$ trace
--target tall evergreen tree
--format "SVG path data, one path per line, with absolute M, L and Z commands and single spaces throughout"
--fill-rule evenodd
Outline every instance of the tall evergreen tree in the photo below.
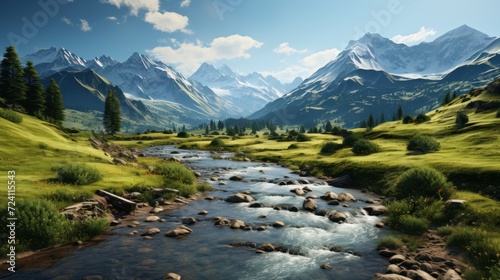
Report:
M 103 120 L 104 128 L 107 133 L 112 135 L 120 131 L 121 127 L 121 111 L 120 102 L 118 99 L 114 90 L 109 90 L 106 97 L 104 107 L 104 116 Z
M 367 121 L 367 128 L 371 129 L 375 126 L 375 122 L 372 114 L 370 113 L 369 117 Z
M 251 134 L 256 135 L 257 133 L 257 124 L 254 122 L 252 122 L 252 129 Z
M 443 106 L 446 105 L 451 102 L 451 100 L 450 91 L 448 91 L 445 96 L 442 104 Z
M 333 127 L 330 121 L 327 121 L 326 125 L 325 126 L 325 132 L 330 133 L 332 132 Z
M 208 135 L 209 133 L 209 129 L 207 125 L 205 128 L 205 135 Z
M 186 128 L 185 125 L 183 125 L 181 130 L 182 132 L 186 132 Z
M 456 91 L 454 91 L 452 96 L 452 100 L 453 100 L 457 98 L 457 94 Z
M 11 105 L 12 107 L 16 107 L 16 105 L 21 105 L 26 97 L 26 87 L 24 79 L 24 73 L 21 62 L 17 53 L 14 46 L 7 47 L 2 60 L 0 68 L 0 97 L 5 98 L 7 104 Z
M 34 66 L 33 62 L 28 61 L 25 69 L 24 70 L 24 78 L 26 82 L 27 89 L 26 94 L 26 99 L 24 103 L 24 106 L 28 114 L 41 117 L 43 114 L 45 108 L 45 104 L 44 87 L 40 82 L 40 78 L 37 71 Z
M 400 104 L 399 107 L 397 111 L 397 115 L 399 121 L 400 120 L 403 118 L 403 110 Z
M 382 112 L 380 116 L 380 124 L 385 123 L 386 122 L 384 113 Z
M 217 128 L 218 126 L 218 130 L 223 130 L 224 128 L 224 124 L 220 119 L 218 122 Z
M 50 122 L 61 125 L 65 118 L 64 111 L 64 105 L 62 95 L 58 85 L 54 79 L 51 79 L 48 86 L 46 90 L 45 99 L 45 115 Z

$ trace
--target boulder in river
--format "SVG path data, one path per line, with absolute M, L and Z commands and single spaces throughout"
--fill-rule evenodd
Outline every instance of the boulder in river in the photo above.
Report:
M 328 192 L 324 192 L 326 193 L 320 196 L 320 198 L 324 200 L 330 201 L 331 200 L 337 199 L 338 195 L 331 191 L 326 191 Z
M 229 196 L 226 198 L 226 202 L 238 203 L 247 202 L 252 202 L 255 200 L 250 195 L 242 194 L 243 193 L 239 193 L 234 195 Z
M 343 192 L 339 194 L 337 198 L 340 201 L 356 201 L 356 200 L 353 195 L 349 194 L 351 193 L 345 193 Z
M 245 223 L 243 221 L 239 220 L 233 220 L 230 224 L 230 228 L 233 229 L 238 229 L 243 228 L 245 227 Z
M 240 176 L 236 175 L 231 177 L 230 176 L 229 180 L 234 181 L 241 181 L 244 179 Z
M 193 231 L 189 228 L 185 226 L 179 226 L 174 229 L 166 233 L 165 236 L 170 237 L 183 237 L 188 235 L 192 233 Z
M 318 208 L 317 207 L 317 206 L 313 199 L 306 199 L 305 201 L 304 199 L 303 206 L 304 210 L 312 212 L 313 211 Z
M 145 232 L 142 234 L 140 235 L 143 236 L 150 236 L 160 233 L 160 229 L 155 227 L 156 228 L 150 228 Z
M 347 215 L 344 213 L 335 211 L 331 213 L 330 213 L 328 217 L 331 221 L 339 223 L 342 223 L 347 219 Z
M 164 280 L 181 280 L 181 276 L 175 273 L 167 273 L 169 274 L 165 275 Z
M 277 221 L 273 223 L 273 227 L 280 228 L 285 226 L 285 223 L 281 221 Z
M 276 249 L 274 245 L 270 243 L 264 243 L 260 245 L 257 249 L 265 252 L 272 252 L 276 250 L 274 249 Z
M 182 221 L 182 223 L 187 225 L 191 225 L 196 223 L 196 219 L 192 217 L 187 217 L 189 218 L 184 218 Z
M 363 208 L 368 214 L 368 215 L 375 216 L 383 215 L 386 213 L 387 209 L 385 206 L 381 205 L 371 205 Z
M 305 194 L 304 190 L 300 188 L 295 188 L 289 191 L 292 192 L 299 196 L 301 196 Z

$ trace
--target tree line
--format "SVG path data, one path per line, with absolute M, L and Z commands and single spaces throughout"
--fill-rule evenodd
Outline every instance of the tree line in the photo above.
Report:
M 48 85 L 45 89 L 41 83 L 39 75 L 32 61 L 28 61 L 24 69 L 14 46 L 9 46 L 4 53 L 0 68 L 0 97 L 3 101 L 5 107 L 31 115 L 56 124 L 61 125 L 65 118 L 64 111 L 64 105 L 61 92 L 58 85 L 54 79 L 51 79 Z

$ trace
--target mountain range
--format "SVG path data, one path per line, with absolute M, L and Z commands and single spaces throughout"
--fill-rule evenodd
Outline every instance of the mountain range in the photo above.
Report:
M 314 125 L 328 120 L 349 127 L 357 126 L 362 120 L 366 120 L 369 114 L 391 116 L 401 104 L 405 114 L 413 115 L 431 110 L 439 105 L 446 92 L 451 91 L 462 93 L 474 87 L 484 86 L 500 75 L 500 38 L 491 37 L 465 25 L 444 34 L 431 42 L 426 42 L 413 46 L 398 44 L 377 34 L 368 33 L 358 40 L 349 42 L 348 46 L 337 57 L 318 70 L 295 89 L 278 99 L 268 104 L 262 109 L 251 115 L 251 119 L 264 118 L 271 118 L 280 123 Z

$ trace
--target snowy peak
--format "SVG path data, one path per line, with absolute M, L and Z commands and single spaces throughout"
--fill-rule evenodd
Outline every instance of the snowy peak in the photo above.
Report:
M 462 25 L 462 26 L 447 32 L 435 40 L 434 43 L 440 43 L 445 41 L 454 40 L 464 39 L 473 40 L 485 40 L 493 39 L 487 35 L 481 32 L 466 25 Z
M 130 58 L 126 61 L 125 60 L 124 64 L 130 64 L 147 69 L 149 69 L 154 68 L 159 66 L 158 63 L 157 63 L 147 56 L 134 52 Z
M 104 69 L 105 68 L 111 66 L 116 65 L 118 62 L 111 57 L 103 55 L 99 57 L 96 57 L 93 59 L 87 62 L 86 66 L 92 69 L 96 67 Z

